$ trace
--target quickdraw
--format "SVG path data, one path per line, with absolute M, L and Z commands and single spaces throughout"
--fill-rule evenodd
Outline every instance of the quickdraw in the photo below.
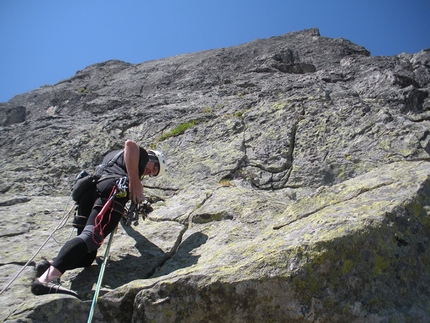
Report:
M 153 211 L 153 209 L 148 201 L 145 201 L 141 204 L 136 205 L 136 204 L 132 202 L 125 215 L 123 218 L 123 224 L 126 226 L 130 226 L 132 222 L 135 227 L 139 224 L 139 214 L 141 214 L 143 220 L 145 220 L 149 214 L 149 213 Z
M 118 180 L 117 179 L 116 188 L 117 190 L 115 194 L 115 197 L 119 198 L 123 198 L 127 196 L 128 192 L 128 177 L 123 177 Z

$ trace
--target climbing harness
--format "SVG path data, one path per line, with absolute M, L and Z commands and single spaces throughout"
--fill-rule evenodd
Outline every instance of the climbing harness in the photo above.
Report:
M 53 237 L 54 233 L 64 227 L 68 220 L 70 215 L 73 208 L 66 212 L 65 210 L 65 212 L 62 218 L 56 228 L 55 228 L 44 242 L 21 269 L 15 275 L 8 283 L 0 292 L 0 295 L 8 289 L 26 268 L 35 258 L 51 238 L 56 239 L 54 238 Z M 70 202 L 70 197 L 67 203 L 65 209 L 66 211 L 67 210 L 69 202 Z
M 116 153 L 114 157 L 107 162 L 109 163 L 99 165 L 96 169 L 94 174 L 89 174 L 87 171 L 83 170 L 76 176 L 75 181 L 72 187 L 71 192 L 72 199 L 76 202 L 78 202 L 86 191 L 95 186 L 101 178 L 112 177 L 117 177 L 117 175 L 101 175 L 106 168 L 112 166 L 116 162 L 123 152 L 125 150 L 121 150 Z
M 94 314 L 95 306 L 96 305 L 102 282 L 105 269 L 109 255 L 110 248 L 112 243 L 113 237 L 118 227 L 116 227 L 114 231 L 111 232 L 108 243 L 105 250 L 104 257 L 99 274 L 98 279 L 96 286 L 89 315 L 87 322 L 87 323 L 91 323 Z

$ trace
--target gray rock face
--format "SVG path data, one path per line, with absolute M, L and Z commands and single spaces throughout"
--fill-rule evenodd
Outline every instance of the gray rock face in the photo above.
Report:
M 42 245 L 47 244 L 34 258 L 54 257 L 62 244 L 73 234 L 70 219 L 56 231 L 72 207 L 67 198 L 74 177 L 81 169 L 92 170 L 109 150 L 121 147 L 126 139 L 133 139 L 145 147 L 155 147 L 165 152 L 169 170 L 164 176 L 144 180 L 145 194 L 155 210 L 137 226 L 120 226 L 116 235 L 93 322 L 430 322 L 430 241 L 430 50 L 390 57 L 374 57 L 365 49 L 346 40 L 321 37 L 317 28 L 231 47 L 178 56 L 134 65 L 119 61 L 110 61 L 89 66 L 68 79 L 18 96 L 0 106 L 1 197 L 0 204 L 0 261 L 4 273 L 0 279 L 0 286 L 5 286 Z M 35 297 L 29 291 L 34 265 L 34 260 L 0 296 L 0 318 L 6 322 L 86 322 L 100 266 L 95 263 L 89 268 L 67 272 L 63 277 L 66 285 L 79 292 L 83 300 L 57 295 Z M 47 239 L 55 229 L 54 239 Z

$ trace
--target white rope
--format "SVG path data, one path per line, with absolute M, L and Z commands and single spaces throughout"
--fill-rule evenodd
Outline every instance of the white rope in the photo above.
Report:
M 21 269 L 9 282 L 0 292 L 0 295 L 8 289 L 18 277 L 25 269 L 34 259 L 39 253 L 51 238 L 53 237 L 54 233 L 64 227 L 67 222 L 71 212 L 73 208 L 66 213 L 65 213 L 57 226 L 48 237 L 45 241 L 33 255 Z M 64 213 L 65 212 L 70 202 L 70 196 L 66 206 Z

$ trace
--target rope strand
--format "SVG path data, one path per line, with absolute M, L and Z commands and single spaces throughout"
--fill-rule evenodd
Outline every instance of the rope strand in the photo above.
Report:
M 95 224 L 94 229 L 92 233 L 92 236 L 93 242 L 100 246 L 101 246 L 104 240 L 104 230 L 106 226 L 110 223 L 112 213 L 114 208 L 110 206 L 112 206 L 113 198 L 115 197 L 116 187 L 117 186 L 114 186 L 109 196 L 108 200 L 97 215 L 94 222 Z M 102 225 L 103 218 L 107 210 L 110 209 L 110 210 L 107 223 L 103 226 Z M 99 242 L 97 241 L 95 237 L 95 233 L 98 229 L 99 236 L 103 239 Z
M 18 277 L 34 259 L 39 253 L 51 238 L 53 237 L 54 233 L 64 227 L 67 222 L 71 212 L 73 208 L 63 215 L 63 216 L 56 228 L 55 228 L 44 242 L 32 256 L 27 262 L 8 283 L 0 292 L 0 295 L 4 293 L 13 283 Z M 70 202 L 71 196 L 69 196 L 69 199 L 66 204 L 65 212 Z

